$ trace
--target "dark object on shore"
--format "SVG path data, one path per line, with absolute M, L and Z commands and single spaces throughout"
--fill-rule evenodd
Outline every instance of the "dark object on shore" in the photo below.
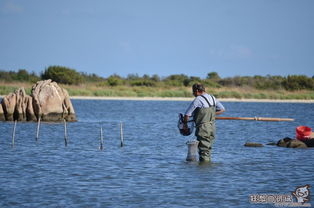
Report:
M 264 145 L 259 143 L 248 142 L 244 144 L 244 146 L 249 147 L 264 147 Z
M 303 141 L 307 146 L 308 147 L 314 147 L 314 138 L 310 138 L 312 139 L 308 139 Z
M 288 137 L 286 137 L 282 139 L 277 142 L 277 146 L 281 147 L 294 148 L 306 148 L 308 147 L 307 144 L 301 141 L 296 139 L 292 139 Z
M 68 93 L 64 88 L 59 87 L 57 83 L 50 80 L 46 80 L 42 81 L 38 81 L 35 85 L 32 86 L 32 91 L 30 96 L 26 94 L 24 88 L 20 88 L 13 93 L 11 93 L 3 97 L 0 107 L 0 120 L 9 121 L 38 121 L 40 117 L 42 121 L 63 121 L 64 119 L 67 121 L 76 121 L 76 117 L 75 112 L 69 97 Z

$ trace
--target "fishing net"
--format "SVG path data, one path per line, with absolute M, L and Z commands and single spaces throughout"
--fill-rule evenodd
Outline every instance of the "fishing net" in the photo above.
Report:
M 187 136 L 191 135 L 194 129 L 194 122 L 193 120 L 189 120 L 187 123 L 187 127 L 189 128 L 184 128 L 184 117 L 182 113 L 179 114 L 178 127 L 179 131 L 181 135 L 186 136 Z

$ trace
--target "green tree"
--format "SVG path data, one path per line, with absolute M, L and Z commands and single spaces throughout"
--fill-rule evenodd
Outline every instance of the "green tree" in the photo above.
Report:
M 164 81 L 166 85 L 171 86 L 187 86 L 184 84 L 187 84 L 189 79 L 190 78 L 186 75 L 182 74 L 174 74 L 176 75 L 171 75 L 165 78 Z
M 83 82 L 83 78 L 81 74 L 72 69 L 66 67 L 60 66 L 50 66 L 42 73 L 41 78 L 44 79 L 50 79 L 59 83 L 73 85 L 71 84 L 77 85 Z
M 2 71 L 1 69 L 0 74 L 0 80 L 7 81 L 7 82 L 12 81 L 12 77 L 10 73 L 6 71 Z
M 314 88 L 314 79 L 308 77 L 304 75 L 289 75 L 282 83 L 285 89 L 288 90 L 292 90 L 290 91 L 297 90 L 301 90 L 306 89 L 313 90 Z
M 213 80 L 217 80 L 221 79 L 217 72 L 211 72 L 207 74 L 207 79 Z
M 151 78 L 152 81 L 159 82 L 161 81 L 160 77 L 156 74 L 154 74 Z
M 116 86 L 124 84 L 123 83 L 123 82 L 122 78 L 118 75 L 114 74 L 114 75 L 109 76 L 107 80 L 108 84 L 108 85 L 112 86 Z
M 82 72 L 80 73 L 85 83 L 86 82 L 104 82 L 105 80 L 104 78 L 97 75 L 93 73 L 94 74 L 89 74 Z

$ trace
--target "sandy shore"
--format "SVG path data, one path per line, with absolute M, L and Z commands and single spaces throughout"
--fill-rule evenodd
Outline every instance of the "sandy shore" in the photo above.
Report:
M 90 100 L 128 100 L 149 101 L 191 101 L 195 98 L 191 97 L 189 98 L 183 97 L 172 97 L 174 98 L 169 97 L 163 98 L 165 97 L 106 97 L 86 96 L 72 96 L 69 98 L 73 99 Z M 220 98 L 218 99 L 222 102 L 260 102 L 289 103 L 314 103 L 314 100 L 283 100 L 263 99 L 246 99 L 226 98 Z M 0 99 L 1 99 L 5 96 L 4 95 L 0 95 Z
M 78 99 L 97 100 L 130 100 L 149 101 L 192 101 L 194 97 L 189 98 L 181 97 L 176 97 L 172 98 L 168 97 L 167 98 L 159 97 L 101 97 L 83 96 L 71 96 L 71 99 Z M 222 102 L 271 102 L 290 103 L 314 103 L 314 100 L 282 100 L 262 99 L 245 99 L 225 98 L 220 98 L 222 99 L 218 99 Z

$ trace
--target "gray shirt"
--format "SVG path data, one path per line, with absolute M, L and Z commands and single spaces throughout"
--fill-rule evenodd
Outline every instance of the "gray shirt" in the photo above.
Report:
M 211 106 L 215 105 L 216 109 L 216 111 L 225 110 L 224 106 L 213 96 L 210 95 L 206 93 L 201 94 L 207 99 L 207 101 L 201 96 L 197 96 L 190 105 L 186 111 L 185 115 L 192 116 L 193 113 L 196 108 L 206 108 L 211 107 L 208 105 L 208 101 Z

